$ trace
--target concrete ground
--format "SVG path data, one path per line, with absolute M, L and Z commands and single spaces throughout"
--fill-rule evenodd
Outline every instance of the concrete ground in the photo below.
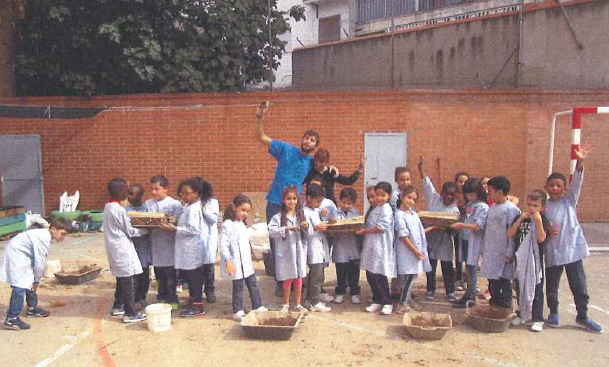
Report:
M 64 242 L 52 244 L 50 259 L 64 261 L 77 260 L 83 263 L 95 263 L 105 266 L 100 277 L 83 285 L 69 286 L 58 284 L 54 278 L 45 278 L 39 289 L 41 306 L 53 313 L 46 319 L 23 319 L 33 325 L 30 331 L 0 330 L 0 353 L 3 366 L 146 366 L 216 366 L 237 365 L 260 366 L 307 366 L 311 365 L 346 366 L 406 365 L 425 366 L 445 365 L 450 366 L 609 366 L 609 333 L 597 335 L 585 331 L 574 324 L 575 307 L 564 276 L 560 291 L 561 327 L 555 329 L 545 328 L 542 333 L 532 333 L 526 326 L 512 327 L 504 333 L 489 334 L 475 330 L 466 324 L 464 311 L 454 310 L 445 298 L 440 277 L 435 301 L 424 301 L 424 277 L 419 277 L 414 287 L 424 310 L 451 314 L 455 326 L 441 341 L 419 341 L 405 334 L 400 315 L 383 316 L 365 313 L 362 305 L 352 305 L 348 299 L 341 305 L 332 305 L 333 313 L 311 314 L 288 341 L 248 340 L 240 325 L 231 319 L 230 301 L 231 283 L 217 278 L 218 303 L 205 306 L 208 314 L 192 319 L 184 319 L 174 315 L 171 331 L 153 333 L 147 330 L 146 323 L 126 325 L 109 314 L 115 283 L 109 272 L 101 234 L 72 235 Z M 609 257 L 602 253 L 596 253 L 585 261 L 591 298 L 589 316 L 609 328 Z M 278 307 L 279 299 L 273 295 L 274 279 L 264 275 L 263 265 L 260 261 L 256 266 L 264 304 L 271 307 Z M 607 225 L 585 226 L 591 244 L 607 246 Z M 5 315 L 10 297 L 10 286 L 0 283 L 0 314 Z M 326 289 L 332 293 L 335 282 L 335 270 L 332 264 L 326 271 Z M 362 272 L 362 300 L 366 301 L 371 295 Z M 154 301 L 155 290 L 151 289 L 148 300 Z M 8 242 L 3 240 L 0 244 L 0 253 Z M 64 302 L 66 306 L 52 307 L 56 302 Z M 246 308 L 250 304 L 246 295 Z M 180 297 L 187 298 L 186 291 Z

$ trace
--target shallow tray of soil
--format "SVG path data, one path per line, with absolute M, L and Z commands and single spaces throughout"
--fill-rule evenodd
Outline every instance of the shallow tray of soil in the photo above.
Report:
M 160 227 L 164 223 L 169 223 L 169 217 L 163 213 L 155 213 L 141 212 L 129 211 L 127 213 L 130 218 L 132 226 L 139 228 L 155 228 Z
M 255 339 L 278 340 L 288 340 L 301 322 L 304 316 L 303 312 L 292 312 L 270 311 L 262 312 L 254 310 L 248 313 L 245 318 L 241 321 L 241 325 L 248 337 Z
M 445 228 L 447 228 L 458 221 L 459 217 L 458 213 L 439 212 L 425 211 L 421 211 L 417 213 L 425 227 L 434 226 Z
M 359 216 L 355 217 L 347 218 L 340 220 L 333 223 L 328 223 L 327 231 L 334 234 L 339 233 L 354 233 L 363 228 L 364 228 L 364 216 Z
M 63 271 L 55 273 L 54 274 L 58 281 L 63 284 L 69 284 L 76 285 L 81 284 L 94 279 L 98 277 L 102 269 L 102 268 L 94 264 L 90 265 L 86 265 L 77 270 L 71 271 Z

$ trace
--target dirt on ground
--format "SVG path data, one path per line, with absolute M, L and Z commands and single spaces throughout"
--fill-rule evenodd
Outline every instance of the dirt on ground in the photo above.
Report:
M 545 327 L 542 333 L 530 332 L 528 326 L 511 327 L 505 332 L 492 334 L 476 330 L 467 324 L 466 310 L 454 309 L 446 299 L 440 273 L 435 301 L 425 300 L 425 276 L 420 276 L 416 281 L 414 290 L 424 311 L 447 314 L 452 317 L 453 327 L 441 341 L 417 340 L 406 334 L 402 316 L 395 313 L 388 317 L 363 311 L 371 294 L 363 272 L 361 278 L 362 292 L 360 305 L 352 304 L 347 296 L 342 304 L 329 304 L 334 309 L 329 313 L 310 313 L 287 341 L 248 339 L 240 324 L 232 320 L 231 301 L 231 282 L 220 278 L 217 265 L 216 280 L 218 302 L 205 305 L 206 315 L 193 318 L 181 318 L 174 312 L 170 330 L 159 333 L 149 332 L 146 322 L 125 325 L 121 318 L 109 316 L 115 288 L 115 280 L 108 270 L 102 235 L 98 233 L 69 238 L 64 242 L 52 244 L 50 259 L 98 264 L 104 268 L 98 278 L 80 285 L 62 285 L 53 278 L 45 278 L 39 288 L 40 306 L 52 312 L 50 318 L 22 318 L 33 327 L 27 331 L 0 330 L 2 365 L 14 367 L 23 366 L 231 366 L 381 366 L 609 366 L 609 337 L 607 333 L 598 335 L 587 332 L 575 325 L 575 306 L 564 276 L 560 291 L 561 327 L 554 329 Z M 585 260 L 590 298 L 589 316 L 609 328 L 609 283 L 608 256 L 594 256 Z M 262 261 L 255 264 L 264 305 L 270 308 L 278 308 L 281 300 L 274 295 L 275 280 L 265 275 Z M 0 282 L 0 314 L 6 314 L 11 291 L 7 284 Z M 335 283 L 335 269 L 332 264 L 326 271 L 326 290 L 333 295 Z M 153 285 L 148 295 L 148 303 L 155 302 L 156 290 Z M 245 306 L 249 308 L 249 295 L 245 289 Z M 186 290 L 179 296 L 185 301 L 189 295 Z M 484 291 L 485 283 L 482 279 L 479 284 Z M 0 251 L 7 244 L 0 241 Z

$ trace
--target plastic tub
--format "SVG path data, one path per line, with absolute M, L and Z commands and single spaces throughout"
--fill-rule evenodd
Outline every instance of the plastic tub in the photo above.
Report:
M 51 211 L 50 215 L 52 219 L 60 217 L 71 221 L 75 220 L 79 217 L 80 217 L 82 213 L 80 210 L 76 210 L 78 211 L 69 212 Z
M 82 216 L 89 215 L 92 222 L 102 222 L 103 218 L 103 211 L 101 210 L 91 210 L 87 211 L 82 211 L 81 214 Z
M 147 325 L 149 330 L 155 332 L 160 332 L 168 330 L 171 328 L 171 316 L 172 306 L 168 304 L 157 303 L 146 306 Z

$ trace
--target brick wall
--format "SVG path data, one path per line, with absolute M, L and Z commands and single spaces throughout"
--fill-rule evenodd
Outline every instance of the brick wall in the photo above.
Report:
M 163 173 L 170 178 L 172 195 L 179 180 L 199 174 L 212 183 L 222 207 L 238 192 L 266 191 L 276 164 L 264 147 L 254 139 L 254 113 L 257 102 L 268 99 L 278 103 L 269 109 L 265 122 L 265 131 L 270 137 L 298 143 L 304 130 L 312 127 L 320 133 L 323 146 L 330 149 L 333 164 L 346 173 L 355 170 L 363 148 L 365 132 L 408 132 L 408 164 L 415 168 L 417 156 L 424 154 L 430 162 L 441 157 L 444 179 L 448 181 L 457 170 L 466 170 L 474 176 L 485 174 L 503 174 L 512 180 L 514 194 L 522 198 L 527 190 L 543 186 L 547 170 L 550 122 L 555 112 L 578 106 L 593 106 L 607 104 L 609 91 L 558 92 L 554 91 L 435 91 L 377 91 L 151 95 L 95 97 L 89 101 L 67 98 L 16 98 L 0 99 L 1 104 L 76 106 L 151 107 L 146 110 L 130 111 L 115 110 L 102 112 L 93 119 L 67 120 L 0 119 L 0 134 L 41 134 L 44 184 L 47 211 L 56 209 L 61 192 L 81 190 L 81 209 L 100 208 L 107 199 L 105 186 L 112 177 L 121 176 L 132 182 L 146 183 L 152 174 Z M 609 221 L 609 211 L 603 203 L 609 199 L 609 193 L 602 190 L 609 164 L 604 158 L 608 151 L 609 116 L 584 116 L 583 141 L 591 141 L 594 145 L 580 207 L 581 217 L 586 220 Z M 555 159 L 557 170 L 566 171 L 569 158 L 570 118 L 559 118 Z M 152 107 L 202 105 L 206 108 L 157 110 Z M 420 188 L 420 181 L 416 176 L 414 182 Z M 356 184 L 360 195 L 362 185 Z

